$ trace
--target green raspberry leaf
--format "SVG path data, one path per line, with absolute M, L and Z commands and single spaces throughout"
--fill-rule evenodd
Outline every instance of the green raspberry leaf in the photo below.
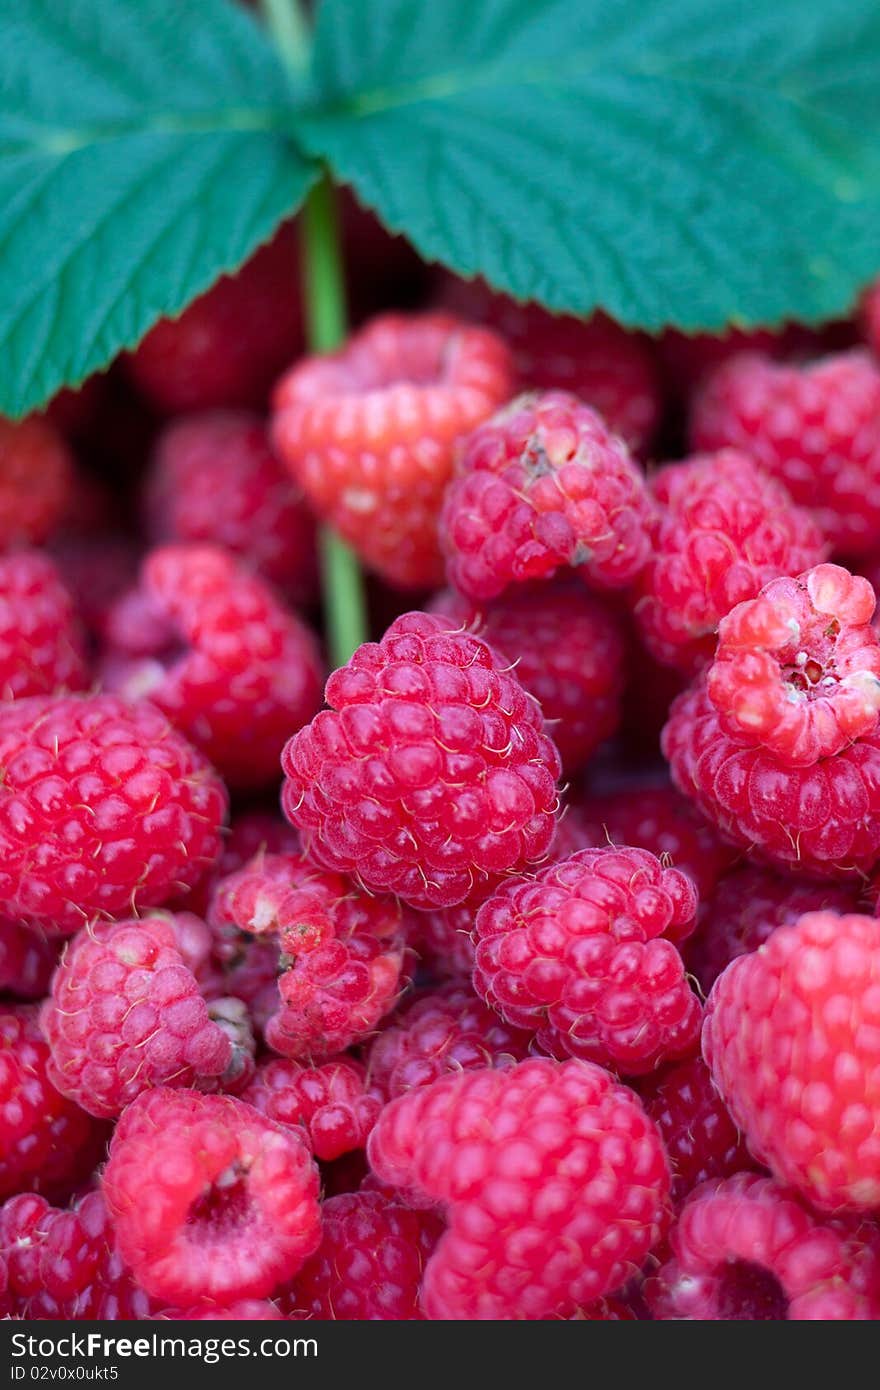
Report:
M 552 308 L 587 313 L 600 305 L 626 324 L 657 330 L 670 323 L 688 329 L 826 318 L 846 309 L 880 264 L 880 12 L 876 0 L 779 0 L 750 6 L 737 0 L 339 0 L 322 0 L 312 73 L 319 98 L 298 130 L 305 147 L 328 161 L 390 228 L 405 233 L 425 256 Z
M 178 312 L 221 273 L 239 265 L 303 199 L 315 175 L 314 166 L 298 152 L 288 136 L 296 93 L 269 39 L 248 14 L 224 0 L 182 4 L 167 0 L 14 0 L 0 12 L 0 411 L 17 416 L 47 400 L 62 384 L 78 382 L 139 339 L 159 316 Z

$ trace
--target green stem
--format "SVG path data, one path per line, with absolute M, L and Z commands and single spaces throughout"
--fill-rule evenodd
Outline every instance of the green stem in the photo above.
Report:
M 284 60 L 294 72 L 303 73 L 308 64 L 310 45 L 310 30 L 308 20 L 299 0 L 262 0 L 266 23 Z

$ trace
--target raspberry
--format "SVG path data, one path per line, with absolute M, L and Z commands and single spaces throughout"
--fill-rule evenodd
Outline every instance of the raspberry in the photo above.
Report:
M 262 419 L 246 412 L 216 411 L 174 421 L 165 427 L 157 442 L 145 500 L 147 526 L 156 540 L 220 545 L 242 559 L 294 601 L 306 601 L 314 595 L 317 578 L 314 523 L 298 488 L 273 452 Z
M 601 742 L 616 732 L 624 681 L 624 643 L 620 625 L 611 612 L 577 585 L 543 584 L 510 591 L 483 614 L 465 599 L 447 590 L 431 602 L 432 611 L 442 613 L 479 633 L 514 669 L 524 688 L 538 700 L 567 772 L 582 769 Z
M 475 924 L 476 958 L 474 982 L 477 993 L 512 1026 L 531 1030 L 544 1050 L 561 1057 L 568 1055 L 601 1062 L 631 1076 L 650 1071 L 662 1061 L 686 1056 L 696 1048 L 701 1018 L 699 1002 L 690 989 L 676 945 L 692 931 L 698 898 L 690 880 L 678 870 L 663 867 L 655 855 L 641 849 L 610 847 L 579 852 L 542 870 L 535 878 L 514 881 L 498 890 L 478 911 Z
M 691 424 L 692 443 L 697 450 L 711 451 L 730 446 L 749 454 L 766 472 L 784 482 L 795 502 L 811 509 L 826 536 L 845 554 L 859 554 L 873 547 L 880 529 L 880 370 L 867 352 L 853 351 L 829 356 L 807 366 L 781 365 L 755 353 L 734 357 L 709 378 L 695 404 Z
M 298 833 L 278 813 L 257 808 L 250 808 L 233 813 L 224 838 L 220 854 L 194 892 L 185 898 L 186 906 L 203 917 L 207 917 L 213 892 L 221 879 L 241 869 L 260 853 L 282 854 L 299 852 L 300 845 Z M 240 935 L 237 929 L 232 929 L 227 941 L 214 930 L 214 947 L 219 960 L 227 962 L 238 954 L 241 943 Z
M 389 1101 L 415 1087 L 427 1085 L 446 1073 L 512 1065 L 529 1055 L 531 1034 L 509 1027 L 476 997 L 469 985 L 453 984 L 417 999 L 399 1015 L 397 1021 L 378 1035 L 372 1044 L 368 1056 L 370 1081 Z
M 373 569 L 392 584 L 406 588 L 427 587 L 440 581 L 443 569 L 437 542 L 437 520 L 445 487 L 451 475 L 455 452 L 463 438 L 510 396 L 513 382 L 509 352 L 498 335 L 439 313 L 410 317 L 389 313 L 372 320 L 338 353 L 307 358 L 284 376 L 275 390 L 273 434 L 276 446 L 318 514 L 330 523 Z
M 50 558 L 39 552 L 22 552 L 0 557 L 0 698 L 5 700 L 63 690 L 83 690 L 90 684 L 83 641 L 72 598 Z
M 258 787 L 277 779 L 279 756 L 288 736 L 315 714 L 320 704 L 321 662 L 315 639 L 302 622 L 282 606 L 266 584 L 217 547 L 169 546 L 152 551 L 143 565 L 140 589 L 120 602 L 109 622 L 111 648 L 105 661 L 105 684 L 132 698 L 147 696 L 204 753 L 235 788 Z
M 302 831 L 310 853 L 328 866 L 354 874 L 371 890 L 393 892 L 414 907 L 450 907 L 476 894 L 494 877 L 541 861 L 553 837 L 557 799 L 555 781 L 561 768 L 555 745 L 543 732 L 540 708 L 481 639 L 449 628 L 449 619 L 412 612 L 396 619 L 379 644 L 363 644 L 345 667 L 333 673 L 326 686 L 327 709 L 288 743 L 281 760 L 287 779 L 281 798 L 286 815 Z
M 690 1195 L 672 1235 L 673 1256 L 648 1283 L 653 1317 L 666 1320 L 876 1320 L 880 1315 L 880 1262 L 876 1228 L 821 1221 L 795 1195 L 770 1179 L 743 1173 L 719 1182 L 706 1182 Z
M 415 1211 L 374 1191 L 335 1196 L 324 1202 L 322 1243 L 318 1251 L 304 1267 L 287 1293 L 286 1301 L 298 1316 L 327 1320 L 422 1320 L 424 1316 L 419 1307 L 419 1290 L 424 1269 L 442 1231 L 442 1221 L 430 1211 Z
M 102 1187 L 114 1222 L 119 1248 L 137 1280 L 150 1294 L 181 1307 L 203 1300 L 226 1303 L 242 1298 L 263 1298 L 292 1277 L 320 1242 L 317 1169 L 299 1132 L 271 1122 L 247 1104 L 228 1096 L 204 1096 L 188 1091 L 159 1089 L 142 1093 L 126 1111 L 115 1129 Z
M 745 864 L 721 880 L 712 896 L 702 905 L 698 929 L 687 948 L 687 966 L 697 978 L 703 991 L 707 994 L 717 978 L 732 960 L 758 949 L 778 926 L 791 925 L 807 912 L 830 910 L 841 913 L 858 912 L 860 895 L 856 884 L 826 884 L 784 876 L 756 864 Z
M 49 1078 L 49 1048 L 40 1033 L 34 1008 L 3 1006 L 0 1011 L 0 1197 L 32 1190 L 54 1195 L 67 1193 L 91 1172 L 100 1155 L 106 1131 L 76 1104 L 59 1093 Z
M 779 927 L 757 951 L 733 961 L 716 983 L 708 1002 L 702 1047 L 715 1082 L 753 1154 L 781 1180 L 799 1189 L 819 1210 L 866 1209 L 880 1206 L 880 1071 L 877 1060 L 880 1013 L 880 922 L 871 917 L 820 912 L 805 914 L 795 925 Z
M 429 1086 L 416 1088 L 385 1107 L 367 1148 L 378 1177 L 444 1204 L 449 1224 L 425 1270 L 420 1300 L 428 1319 L 539 1319 L 567 1315 L 617 1289 L 642 1264 L 661 1233 L 669 1191 L 669 1172 L 659 1135 L 634 1094 L 593 1064 L 532 1059 L 507 1070 L 484 1070 L 444 1076 Z
M 51 997 L 42 1008 L 41 1024 L 52 1053 L 48 1073 L 53 1085 L 92 1114 L 113 1119 L 144 1089 L 156 1086 L 194 1086 L 200 1081 L 233 1079 L 240 1064 L 228 1033 L 211 1018 L 196 980 L 181 951 L 174 918 L 157 916 L 92 927 L 74 937 L 53 980 Z
M 154 406 L 167 413 L 235 406 L 262 407 L 277 373 L 302 349 L 301 313 L 296 294 L 297 241 L 289 223 L 233 274 L 225 275 L 174 319 L 164 319 L 154 326 L 125 362 L 130 378 Z
M 755 597 L 764 585 L 777 576 L 795 574 L 821 562 L 828 553 L 824 538 L 808 510 L 794 505 L 784 487 L 755 466 L 746 455 L 728 448 L 715 455 L 699 456 L 661 470 L 652 480 L 652 490 L 660 508 L 653 534 L 652 557 L 639 583 L 635 612 L 643 640 L 657 659 L 691 674 L 712 658 L 719 621 L 738 603 Z
M 478 602 L 498 597 L 509 584 L 550 577 L 562 566 L 570 566 L 589 582 L 606 589 L 626 586 L 636 578 L 650 555 L 649 525 L 654 510 L 643 477 L 622 443 L 611 435 L 596 412 L 563 391 L 521 396 L 472 433 L 459 460 L 457 475 L 447 491 L 439 526 L 451 585 Z
M 680 1203 L 699 1184 L 711 1178 L 724 1178 L 752 1166 L 748 1153 L 738 1131 L 712 1082 L 710 1071 L 699 1056 L 671 1067 L 661 1074 L 642 1083 L 639 1092 L 646 1110 L 657 1126 L 669 1158 L 673 1176 L 672 1193 L 675 1202 Z
M 181 892 L 196 883 L 216 855 L 227 802 L 223 786 L 205 760 L 168 723 L 162 714 L 147 704 L 129 705 L 109 695 L 22 699 L 0 709 L 0 764 L 6 770 L 0 791 L 0 888 L 5 911 L 68 935 L 95 915 L 131 912 L 160 903 L 174 891 Z
M 73 478 L 73 461 L 66 444 L 51 424 L 42 417 L 32 417 L 16 422 L 0 417 L 0 550 L 25 543 L 39 543 L 46 539 L 57 525 L 69 501 Z
M 453 907 L 418 913 L 414 918 L 414 931 L 411 940 L 421 962 L 436 980 L 471 978 L 474 962 L 474 950 L 472 937 L 475 909 L 474 904 L 464 903 Z
M 382 1101 L 374 1085 L 367 1082 L 366 1068 L 348 1056 L 338 1056 L 318 1065 L 305 1065 L 290 1059 L 274 1059 L 261 1063 L 253 1080 L 241 1098 L 277 1123 L 300 1127 L 306 1132 L 311 1150 L 319 1160 L 330 1161 L 364 1146 L 381 1109 Z
M 40 999 L 46 996 L 58 954 L 57 944 L 42 934 L 0 917 L 0 995 L 8 993 L 25 1000 Z
M 367 895 L 344 876 L 320 869 L 300 855 L 260 855 L 241 871 L 220 881 L 209 913 L 216 930 L 232 927 L 272 942 L 278 984 L 270 1017 L 261 1020 L 268 1045 L 286 1057 L 328 1057 L 365 1037 L 393 1007 L 404 984 L 406 916 L 394 898 Z

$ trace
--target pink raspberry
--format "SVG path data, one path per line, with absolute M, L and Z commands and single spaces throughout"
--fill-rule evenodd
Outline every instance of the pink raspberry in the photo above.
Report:
M 280 811 L 266 810 L 256 807 L 246 807 L 232 813 L 219 856 L 193 892 L 187 895 L 184 901 L 189 910 L 207 918 L 213 892 L 221 879 L 241 869 L 260 853 L 297 853 L 300 848 L 299 834 L 280 816 Z M 223 941 L 214 931 L 214 947 L 220 960 L 228 960 L 237 953 L 240 943 L 240 935 L 236 929 L 230 933 L 228 952 Z
M 476 959 L 474 984 L 478 994 L 512 1026 L 533 1031 L 540 1046 L 553 1055 L 581 1057 L 608 1065 L 629 1076 L 651 1071 L 662 1061 L 683 1057 L 695 1050 L 702 1018 L 699 1001 L 690 988 L 677 946 L 693 929 L 698 897 L 689 878 L 676 869 L 666 868 L 648 851 L 624 847 L 582 851 L 541 871 L 535 878 L 516 880 L 502 887 L 480 907 L 475 921 Z
M 665 1320 L 877 1320 L 880 1315 L 880 1244 L 876 1227 L 820 1220 L 796 1195 L 768 1178 L 742 1173 L 720 1182 L 706 1182 L 689 1197 L 671 1237 L 673 1254 L 648 1283 L 653 1317 Z
M 793 504 L 785 488 L 755 465 L 747 455 L 726 448 L 715 455 L 699 456 L 662 469 L 652 480 L 652 491 L 659 505 L 650 560 L 641 577 L 636 596 L 635 613 L 643 640 L 657 659 L 691 674 L 712 658 L 719 621 L 737 604 L 755 597 L 766 583 L 778 576 L 796 574 L 826 559 L 827 545 L 810 512 Z
M 320 1064 L 304 1064 L 291 1059 L 271 1059 L 261 1063 L 252 1082 L 242 1094 L 243 1099 L 276 1123 L 300 1127 L 306 1132 L 312 1152 L 321 1161 L 331 1161 L 354 1150 L 363 1148 L 382 1107 L 382 1100 L 374 1083 L 367 1078 L 366 1068 L 352 1058 L 341 1054 Z
M 182 1307 L 205 1299 L 225 1304 L 240 1298 L 263 1298 L 293 1276 L 319 1243 L 318 1171 L 299 1132 L 268 1120 L 247 1104 L 228 1096 L 205 1096 L 189 1091 L 157 1089 L 139 1095 L 116 1125 L 102 1187 L 115 1226 L 119 1249 L 137 1281 L 153 1296 Z
M 316 1254 L 305 1264 L 284 1297 L 294 1316 L 330 1320 L 422 1320 L 419 1295 L 424 1268 L 443 1229 L 440 1218 L 430 1211 L 415 1211 L 378 1193 L 368 1191 L 332 1197 L 322 1205 L 322 1242 Z
M 779 927 L 757 951 L 734 960 L 716 982 L 708 1003 L 703 1034 L 703 1052 L 717 1086 L 754 1155 L 781 1180 L 799 1189 L 817 1209 L 862 1211 L 880 1206 L 880 1069 L 877 1064 L 880 1010 L 880 922 L 871 917 L 818 912 L 803 915 L 795 925 Z
M 288 371 L 275 389 L 273 435 L 277 448 L 318 515 L 330 523 L 373 570 L 397 587 L 417 588 L 439 583 L 443 568 L 437 541 L 437 520 L 456 451 L 464 438 L 510 396 L 514 384 L 508 348 L 496 334 L 437 313 L 410 317 L 390 313 L 375 318 L 336 353 L 306 358 Z
M 48 993 L 50 980 L 58 958 L 58 943 L 37 931 L 33 931 L 13 921 L 0 917 L 0 995 L 9 994 L 23 1000 L 41 999 Z
M 701 452 L 733 447 L 748 454 L 767 472 L 785 484 L 795 502 L 812 510 L 824 534 L 845 554 L 859 554 L 873 547 L 880 528 L 880 370 L 867 352 L 853 351 L 829 356 L 804 366 L 778 364 L 756 353 L 734 357 L 709 378 L 694 405 L 691 427 L 692 444 Z
M 68 935 L 96 915 L 128 913 L 153 906 L 195 884 L 216 856 L 227 802 L 224 787 L 205 759 L 178 734 L 159 711 L 146 704 L 130 705 L 110 695 L 24 698 L 0 709 L 0 762 L 6 771 L 0 790 L 0 890 L 5 912 Z
M 49 1049 L 39 1030 L 36 1008 L 0 1006 L 0 1189 L 0 1199 L 23 1191 L 40 1191 L 52 1196 L 67 1193 L 88 1176 L 99 1159 L 106 1131 L 76 1104 L 56 1090 L 49 1076 Z
M 140 590 L 120 601 L 108 624 L 111 647 L 105 663 L 105 684 L 132 698 L 149 697 L 195 745 L 201 748 L 232 785 L 239 788 L 260 787 L 277 778 L 279 758 L 286 739 L 319 709 L 322 667 L 316 641 L 304 624 L 283 606 L 266 584 L 217 547 L 167 546 L 151 552 L 143 565 Z
M 699 1184 L 711 1178 L 724 1178 L 753 1166 L 738 1130 L 712 1082 L 711 1075 L 702 1058 L 695 1057 L 670 1067 L 657 1077 L 646 1080 L 639 1087 L 639 1093 L 648 1115 L 654 1120 L 663 1140 L 673 1174 L 672 1193 L 675 1202 L 680 1203 Z
M 654 509 L 641 472 L 595 412 L 564 391 L 521 396 L 472 433 L 460 457 L 457 473 L 447 492 L 440 524 L 449 580 L 455 588 L 478 602 L 496 598 L 510 584 L 549 577 L 562 567 L 571 567 L 590 583 L 603 588 L 625 587 L 639 575 L 650 554 L 649 527 Z
M 494 877 L 541 862 L 553 838 L 557 800 L 555 781 L 560 771 L 558 751 L 544 732 L 540 708 L 483 640 L 451 627 L 442 617 L 410 612 L 395 621 L 380 642 L 363 644 L 345 667 L 333 673 L 326 685 L 327 709 L 288 743 L 281 760 L 287 777 L 282 798 L 287 817 L 302 831 L 310 854 L 330 867 L 356 875 L 369 890 L 392 892 L 419 908 L 448 907 L 472 897 Z
M 9 700 L 24 696 L 49 694 L 55 691 L 84 689 L 90 684 L 83 639 L 72 598 L 48 555 L 34 551 L 0 556 L 0 699 Z
M 479 633 L 514 669 L 524 688 L 538 700 L 567 773 L 582 769 L 598 746 L 615 732 L 619 721 L 624 679 L 625 646 L 620 623 L 609 609 L 578 586 L 558 583 L 529 586 L 511 590 L 484 612 L 450 590 L 438 595 L 431 603 L 432 611 L 444 614 Z
M 526 1057 L 530 1051 L 531 1034 L 508 1026 L 478 999 L 469 985 L 455 983 L 416 999 L 372 1043 L 368 1056 L 370 1082 L 390 1101 L 412 1088 L 427 1085 L 447 1073 L 474 1070 L 480 1068 L 510 1066 Z
M 669 1195 L 669 1171 L 659 1134 L 633 1093 L 600 1068 L 585 1062 L 533 1059 L 506 1070 L 481 1070 L 445 1076 L 426 1087 L 417 1087 L 385 1107 L 367 1148 L 378 1177 L 443 1205 L 449 1224 L 425 1270 L 420 1299 L 428 1319 L 539 1319 L 568 1315 L 617 1289 L 644 1261 L 661 1234 Z
M 47 538 L 58 524 L 69 502 L 73 483 L 73 460 L 66 444 L 55 428 L 44 417 L 32 416 L 16 422 L 0 417 L 0 550 L 28 543 L 39 544 Z
M 156 540 L 219 545 L 243 560 L 295 602 L 313 598 L 317 580 L 314 523 L 297 486 L 272 450 L 263 420 L 254 414 L 226 410 L 194 415 L 168 423 L 157 442 L 145 500 L 146 525 Z

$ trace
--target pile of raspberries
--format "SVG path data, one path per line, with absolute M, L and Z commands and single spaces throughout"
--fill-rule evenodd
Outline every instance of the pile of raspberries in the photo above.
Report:
M 880 1320 L 880 626 L 880 286 L 850 324 L 650 341 L 607 321 L 562 319 L 412 263 L 394 242 L 383 243 L 385 284 L 409 286 L 406 307 L 356 306 L 352 336 L 332 355 L 304 353 L 289 229 L 110 369 L 23 422 L 0 421 L 0 1316 L 25 1319 Z M 373 637 L 333 670 L 322 629 L 318 556 L 323 525 L 347 542 L 364 567 Z

